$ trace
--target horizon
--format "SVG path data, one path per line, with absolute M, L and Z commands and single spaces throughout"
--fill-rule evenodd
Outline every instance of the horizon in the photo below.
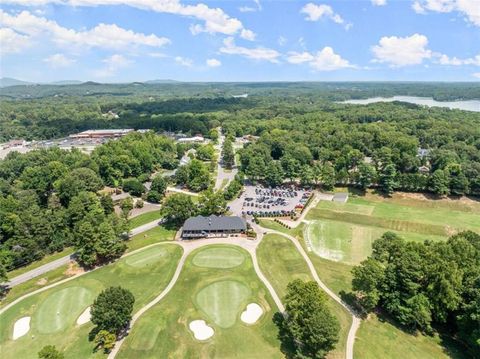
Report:
M 128 0 L 81 0 L 41 0 L 27 3 L 22 0 L 5 0 L 0 11 L 0 39 L 2 43 L 0 77 L 20 78 L 24 81 L 39 83 L 63 81 L 74 73 L 82 82 L 117 83 L 141 82 L 165 78 L 183 82 L 466 82 L 480 82 L 480 9 L 474 2 L 459 0 L 366 0 L 353 2 L 337 1 L 311 1 L 291 2 L 254 0 L 236 1 L 193 1 L 167 0 L 140 3 Z

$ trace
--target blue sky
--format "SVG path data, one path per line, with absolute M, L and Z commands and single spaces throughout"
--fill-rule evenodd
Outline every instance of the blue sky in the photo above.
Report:
M 1 76 L 43 82 L 70 79 L 108 82 L 141 81 L 155 79 L 172 79 L 186 81 L 280 81 L 385 80 L 480 81 L 480 0 L 401 0 L 325 1 L 253 1 L 104 0 L 3 0 L 0 16 Z

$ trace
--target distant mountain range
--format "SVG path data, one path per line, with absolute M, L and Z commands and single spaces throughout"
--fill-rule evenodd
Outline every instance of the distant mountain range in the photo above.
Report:
M 46 83 L 22 81 L 14 78 L 4 77 L 0 79 L 0 88 L 13 86 L 26 85 L 76 85 L 85 83 L 86 84 L 100 84 L 100 83 L 89 81 L 86 82 L 77 80 L 65 80 Z M 178 83 L 181 81 L 177 81 L 168 79 L 157 79 L 155 80 L 150 80 L 142 82 L 138 82 L 136 83 L 153 84 L 161 84 Z

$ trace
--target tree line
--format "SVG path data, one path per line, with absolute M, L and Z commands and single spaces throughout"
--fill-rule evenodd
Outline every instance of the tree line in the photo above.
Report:
M 474 357 L 480 353 L 480 234 L 469 231 L 453 235 L 445 242 L 428 242 L 420 243 L 406 241 L 389 231 L 373 243 L 372 254 L 358 266 L 354 267 L 353 272 L 352 288 L 363 309 L 367 312 L 380 308 L 408 330 L 413 331 L 419 330 L 428 334 L 433 333 L 434 327 L 440 325 L 446 325 L 453 334 L 469 347 Z
M 177 167 L 179 154 L 175 144 L 172 140 L 150 133 L 144 134 L 134 133 L 96 148 L 90 156 L 76 150 L 66 151 L 55 148 L 36 150 L 23 154 L 13 152 L 0 162 L 0 273 L 25 265 L 41 258 L 46 254 L 60 251 L 66 246 L 74 246 L 80 263 L 88 267 L 116 258 L 124 252 L 128 228 L 124 219 L 115 215 L 113 202 L 110 196 L 98 192 L 106 185 L 113 186 L 123 186 L 132 191 L 136 190 L 131 178 L 147 180 L 154 171 L 164 168 L 170 169 Z M 152 186 L 152 197 L 161 198 L 167 185 L 160 179 L 154 179 Z

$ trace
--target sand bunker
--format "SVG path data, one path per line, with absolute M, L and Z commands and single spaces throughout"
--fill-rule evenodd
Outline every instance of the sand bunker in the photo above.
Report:
M 254 303 L 250 303 L 249 305 L 248 303 L 246 310 L 242 312 L 241 316 L 241 320 L 245 323 L 249 324 L 253 324 L 256 323 L 263 313 L 263 310 L 258 304 Z
M 214 332 L 213 328 L 212 328 L 206 324 L 207 323 L 203 320 L 197 320 L 190 322 L 189 326 L 190 330 L 194 333 L 195 338 L 198 340 L 206 340 L 213 336 Z
M 15 340 L 27 334 L 30 328 L 30 323 L 31 317 L 23 317 L 21 318 L 15 322 L 13 332 L 13 340 Z
M 85 324 L 90 321 L 91 318 L 90 307 L 87 307 L 82 314 L 78 317 L 77 322 L 76 320 L 77 325 L 81 325 Z

